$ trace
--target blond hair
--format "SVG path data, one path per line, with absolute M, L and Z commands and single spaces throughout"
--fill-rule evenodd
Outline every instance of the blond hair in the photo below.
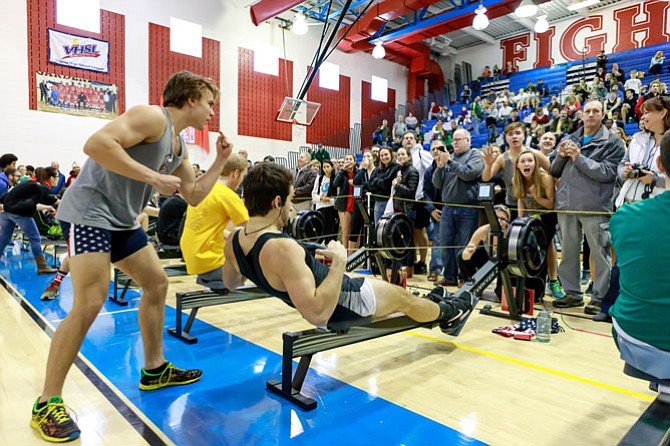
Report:
M 228 159 L 224 165 L 221 171 L 220 176 L 228 176 L 236 170 L 242 172 L 249 166 L 248 162 L 242 155 L 236 154 L 232 154 Z

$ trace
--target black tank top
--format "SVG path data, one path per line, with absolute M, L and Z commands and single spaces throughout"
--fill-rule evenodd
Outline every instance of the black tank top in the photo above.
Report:
M 233 234 L 233 251 L 241 274 L 253 282 L 259 287 L 271 295 L 280 299 L 290 306 L 294 307 L 288 292 L 277 290 L 271 286 L 263 274 L 261 268 L 259 258 L 264 245 L 270 240 L 278 238 L 293 238 L 283 233 L 263 233 L 257 240 L 249 252 L 245 255 L 239 242 L 239 230 Z M 361 316 L 338 303 L 328 322 L 329 325 L 333 323 L 351 323 L 356 324 L 369 322 L 371 318 Z M 314 276 L 316 288 L 324 281 L 329 272 L 329 268 L 317 260 L 305 247 L 301 245 L 305 253 L 305 262 Z M 339 301 L 343 298 L 343 294 L 360 292 L 364 278 L 351 278 L 344 273 Z

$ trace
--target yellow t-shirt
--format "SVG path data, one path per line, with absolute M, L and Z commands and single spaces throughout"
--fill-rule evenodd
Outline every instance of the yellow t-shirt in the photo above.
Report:
M 180 246 L 187 269 L 188 274 L 202 274 L 223 266 L 225 260 L 224 255 L 224 231 L 231 220 L 236 227 L 249 219 L 248 212 L 241 198 L 230 188 L 217 182 L 213 189 L 203 201 L 196 207 L 188 205 L 183 233 L 180 242 Z

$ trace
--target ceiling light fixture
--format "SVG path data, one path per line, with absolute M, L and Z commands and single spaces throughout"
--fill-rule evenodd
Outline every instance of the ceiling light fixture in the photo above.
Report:
M 549 28 L 549 24 L 547 20 L 547 15 L 542 15 L 537 18 L 537 21 L 534 27 L 534 31 L 539 34 L 546 32 Z
M 475 11 L 475 15 L 472 26 L 475 30 L 480 31 L 486 29 L 489 25 L 489 20 L 486 14 L 487 9 L 486 9 L 481 2 L 478 7 Z
M 537 13 L 538 9 L 537 5 L 534 4 L 532 0 L 523 0 L 515 10 L 515 14 L 519 17 L 532 17 Z
M 308 25 L 304 15 L 300 13 L 295 14 L 295 19 L 292 25 L 292 32 L 298 35 L 305 35 L 308 31 Z
M 571 3 L 571 4 L 567 6 L 567 9 L 572 11 L 580 9 L 597 4 L 601 1 L 599 0 L 576 0 Z
M 372 56 L 376 59 L 382 59 L 385 57 L 386 53 L 384 48 L 382 42 L 377 42 L 372 52 Z

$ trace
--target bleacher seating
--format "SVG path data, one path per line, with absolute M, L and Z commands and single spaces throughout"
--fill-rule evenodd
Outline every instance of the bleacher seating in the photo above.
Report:
M 541 105 L 548 103 L 551 95 L 557 95 L 563 101 L 566 88 L 584 77 L 591 84 L 596 71 L 595 57 L 585 59 L 567 63 L 563 63 L 541 68 L 503 75 L 497 80 L 480 80 L 479 90 L 473 90 L 473 98 L 478 95 L 485 96 L 492 90 L 497 93 L 507 88 L 511 91 L 517 92 L 521 88 L 526 88 L 528 81 L 535 83 L 541 77 L 549 92 L 549 96 L 542 99 Z M 430 102 L 445 103 L 440 93 L 435 92 L 416 99 L 405 105 L 399 105 L 397 110 L 391 110 L 382 116 L 375 116 L 369 120 L 373 123 L 368 125 L 372 130 L 380 119 L 384 118 L 392 120 L 398 114 L 406 115 L 411 110 L 421 123 L 420 131 L 424 134 L 430 132 L 436 121 L 425 119 Z M 621 69 L 625 71 L 627 79 L 632 68 L 646 74 L 652 56 L 659 50 L 667 50 L 667 43 L 653 46 L 625 51 L 609 55 L 608 68 L 614 63 L 618 63 Z M 480 135 L 472 135 L 472 147 L 480 147 L 486 145 L 487 133 L 485 123 L 481 122 L 479 127 Z M 448 107 L 456 117 L 461 111 L 460 94 L 463 88 L 459 86 L 455 100 Z M 641 80 L 645 86 L 652 80 L 658 78 L 665 83 L 670 84 L 670 74 L 666 71 L 659 76 L 645 76 Z M 625 126 L 626 133 L 630 135 L 638 131 L 638 125 L 630 123 Z M 519 115 L 522 119 L 532 112 L 530 110 L 522 110 Z M 499 127 L 498 130 L 501 134 L 503 129 Z M 429 144 L 425 143 L 423 147 L 427 148 Z
M 492 90 L 497 93 L 507 88 L 511 91 L 516 92 L 521 88 L 526 88 L 528 81 L 535 83 L 537 79 L 542 79 L 549 91 L 549 95 L 560 95 L 569 86 L 583 78 L 591 84 L 596 72 L 596 59 L 593 57 L 582 60 L 514 73 L 508 76 L 504 75 L 497 80 L 492 79 L 480 81 L 480 91 L 473 91 L 473 97 L 479 95 L 486 95 Z M 667 50 L 667 43 L 625 51 L 608 55 L 608 72 L 613 63 L 618 63 L 620 68 L 624 71 L 627 79 L 630 71 L 634 69 L 645 74 L 641 80 L 645 86 L 654 79 L 658 78 L 663 83 L 670 84 L 670 74 L 664 66 L 665 71 L 660 76 L 651 76 L 647 74 L 650 60 L 658 50 Z M 483 122 L 480 126 L 480 135 L 472 137 L 472 147 L 479 147 L 486 144 L 486 129 Z M 461 86 L 457 93 L 458 101 L 448 106 L 455 115 L 459 114 L 462 106 L 460 100 Z M 626 133 L 630 135 L 638 131 L 638 124 L 630 123 L 625 126 Z M 436 121 L 424 121 L 422 132 L 430 131 Z M 532 112 L 529 110 L 522 110 L 519 115 L 522 119 Z M 544 106 L 550 98 L 546 97 L 541 101 Z

